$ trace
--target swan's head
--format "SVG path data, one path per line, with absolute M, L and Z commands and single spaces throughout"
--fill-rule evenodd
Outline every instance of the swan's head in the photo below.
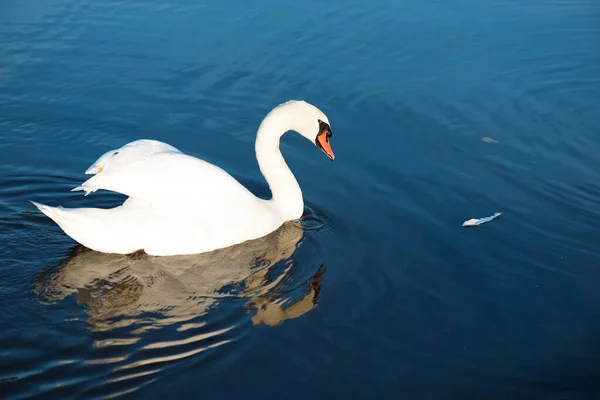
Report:
M 303 101 L 292 100 L 279 106 L 291 111 L 293 122 L 293 129 L 304 137 L 312 142 L 333 161 L 335 157 L 331 147 L 330 140 L 332 136 L 332 131 L 327 117 L 323 112 L 313 105 Z

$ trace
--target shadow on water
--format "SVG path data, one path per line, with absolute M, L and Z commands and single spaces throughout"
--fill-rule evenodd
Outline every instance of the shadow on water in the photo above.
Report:
M 201 354 L 207 353 L 207 359 L 216 349 L 243 339 L 252 326 L 264 325 L 273 327 L 308 313 L 316 307 L 326 269 L 320 261 L 313 245 L 303 246 L 312 239 L 310 234 L 319 218 L 309 210 L 304 228 L 300 222 L 289 222 L 266 237 L 208 253 L 187 256 L 155 257 L 144 255 L 138 257 L 101 253 L 76 245 L 58 266 L 48 268 L 36 277 L 34 288 L 37 300 L 47 307 L 74 299 L 77 306 L 85 310 L 84 318 L 93 340 L 92 348 L 84 358 L 81 368 L 89 368 L 90 379 L 73 383 L 65 393 L 105 396 L 132 392 L 158 379 L 158 372 L 177 367 L 177 361 L 203 362 Z M 112 369 L 94 369 L 107 364 L 114 364 Z

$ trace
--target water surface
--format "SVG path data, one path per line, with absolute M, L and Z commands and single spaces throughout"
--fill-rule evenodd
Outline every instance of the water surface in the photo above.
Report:
M 600 250 L 600 112 L 600 4 L 590 0 L 397 1 L 261 2 L 132 1 L 10 0 L 0 4 L 0 391 L 3 398 L 194 397 L 225 398 L 445 398 L 600 399 Z M 69 191 L 85 179 L 83 172 L 104 152 L 139 138 L 157 139 L 221 166 L 262 197 L 270 194 L 254 159 L 253 143 L 258 125 L 271 108 L 288 99 L 305 99 L 323 109 L 331 121 L 336 162 L 332 162 L 298 135 L 285 135 L 281 147 L 304 192 L 306 215 L 262 240 L 212 254 L 161 259 L 104 255 L 80 248 L 29 203 L 29 199 L 52 205 L 112 207 L 124 199 L 106 192 L 85 197 Z M 504 217 L 478 228 L 461 228 L 463 220 L 491 215 L 498 210 Z

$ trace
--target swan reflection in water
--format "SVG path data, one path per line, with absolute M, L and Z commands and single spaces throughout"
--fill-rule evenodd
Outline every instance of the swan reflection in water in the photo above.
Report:
M 42 273 L 38 278 L 36 289 L 41 301 L 53 303 L 74 294 L 78 304 L 85 306 L 89 324 L 93 330 L 107 330 L 150 322 L 153 327 L 186 322 L 203 315 L 228 300 L 241 300 L 248 313 L 253 313 L 251 320 L 254 325 L 276 326 L 288 319 L 299 317 L 316 307 L 325 268 L 319 263 L 310 266 L 311 271 L 306 271 L 307 266 L 294 260 L 292 256 L 302 245 L 304 230 L 299 222 L 290 221 L 268 236 L 223 249 L 196 255 L 157 257 L 143 255 L 138 257 L 100 253 L 77 245 L 59 267 Z M 293 298 L 293 293 L 300 294 Z

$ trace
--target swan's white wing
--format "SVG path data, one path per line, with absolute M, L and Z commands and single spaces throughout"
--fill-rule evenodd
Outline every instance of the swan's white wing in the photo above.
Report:
M 85 174 L 97 174 L 106 171 L 117 170 L 122 167 L 145 159 L 155 154 L 168 152 L 181 153 L 178 149 L 165 143 L 153 140 L 142 139 L 130 143 L 118 149 L 114 149 L 107 152 L 103 155 L 86 170 Z
M 254 195 L 222 169 L 204 161 L 184 154 L 173 147 L 160 142 L 148 141 L 136 141 L 104 155 L 87 171 L 97 174 L 73 190 L 83 190 L 88 194 L 100 189 L 122 193 L 157 208 L 176 211 L 177 206 L 194 206 L 197 214 L 212 213 L 225 209 L 230 217 L 237 214 L 253 212 L 257 203 Z

